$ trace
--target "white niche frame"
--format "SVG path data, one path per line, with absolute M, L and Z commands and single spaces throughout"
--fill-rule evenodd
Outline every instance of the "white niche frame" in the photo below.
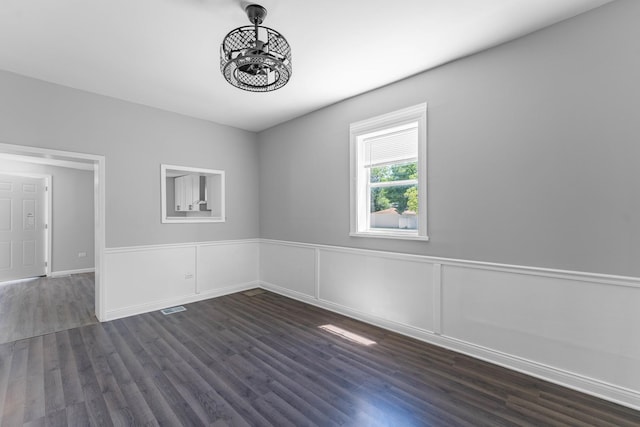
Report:
M 217 223 L 226 221 L 225 210 L 225 172 L 221 170 L 208 169 L 165 164 L 161 164 L 161 223 Z M 182 176 L 198 176 L 202 177 L 199 182 L 207 182 L 204 192 L 206 201 L 206 210 L 195 209 L 195 204 L 199 207 L 205 201 L 198 197 L 190 203 L 194 208 L 179 211 L 176 209 L 175 178 Z M 172 185 L 167 180 L 174 180 Z

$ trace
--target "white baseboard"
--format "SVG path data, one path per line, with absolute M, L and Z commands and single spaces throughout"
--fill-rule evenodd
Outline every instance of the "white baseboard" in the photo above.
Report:
M 163 300 L 109 311 L 107 311 L 104 321 L 108 321 L 158 310 L 178 305 L 187 304 L 222 296 L 255 288 L 261 285 L 256 281 L 230 286 L 222 289 L 218 289 L 197 294 L 191 294 L 180 297 Z
M 51 272 L 49 276 L 50 277 L 54 278 L 72 275 L 74 274 L 89 273 L 95 273 L 95 268 L 84 268 L 86 269 L 82 269 L 68 270 Z
M 510 355 L 462 341 L 439 335 L 432 332 L 394 322 L 364 313 L 327 301 L 322 300 L 302 293 L 289 290 L 271 283 L 260 282 L 260 287 L 266 290 L 322 308 L 394 332 L 432 344 L 535 377 L 553 383 L 629 407 L 640 410 L 640 393 L 573 373 L 548 366 L 532 361 Z

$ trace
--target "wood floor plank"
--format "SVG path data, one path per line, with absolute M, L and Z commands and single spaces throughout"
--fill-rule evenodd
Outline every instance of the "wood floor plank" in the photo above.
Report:
M 67 424 L 70 427 L 83 427 L 95 425 L 91 423 L 91 419 L 88 412 L 87 408 L 84 402 L 76 403 L 71 405 L 66 408 Z
M 162 390 L 168 402 L 173 406 L 176 413 L 184 424 L 199 425 L 209 422 L 206 411 L 202 408 L 198 394 L 198 390 L 190 387 L 189 380 L 194 382 L 195 378 L 187 373 L 187 378 L 183 377 L 184 361 L 180 359 L 155 331 L 146 324 L 143 318 L 133 318 L 132 331 L 138 340 L 140 345 L 147 353 L 157 372 L 156 379 L 163 384 Z
M 253 389 L 230 371 L 226 364 L 226 357 L 223 359 L 216 357 L 216 351 L 210 351 L 209 342 L 200 338 L 200 334 L 196 334 L 187 339 L 182 340 L 184 348 L 190 353 L 186 357 L 190 364 L 196 368 L 199 373 L 234 410 L 247 422 L 251 425 L 268 425 L 267 420 L 256 410 L 252 404 L 259 396 Z M 187 330 L 180 330 L 177 336 L 187 337 L 192 327 Z M 194 331 L 198 325 L 193 325 Z
M 76 362 L 67 331 L 55 332 L 59 365 L 62 381 L 62 386 L 64 401 L 67 407 L 75 405 L 79 403 L 84 403 L 84 397 L 78 373 Z
M 258 345 L 251 354 L 257 363 L 271 371 L 271 375 L 290 390 L 306 400 L 322 411 L 329 417 L 339 424 L 343 424 L 357 416 L 360 408 L 360 399 L 350 399 L 350 392 L 341 388 L 313 370 L 309 366 L 293 362 L 289 363 L 288 359 L 283 359 L 264 345 Z
M 145 330 L 140 327 L 139 317 L 133 316 L 127 326 L 122 325 L 122 327 L 131 330 L 127 334 L 127 345 L 131 347 L 136 357 L 140 362 L 144 369 L 146 374 L 157 388 L 163 396 L 164 404 L 170 407 L 174 415 L 182 425 L 200 425 L 202 422 L 194 410 L 175 387 L 166 375 L 168 372 L 168 364 L 164 362 L 165 354 L 153 354 L 153 338 L 148 335 Z M 161 361 L 159 365 L 157 361 Z
M 62 427 L 67 426 L 67 411 L 65 407 L 56 411 L 52 411 L 47 414 L 44 419 L 44 423 L 45 427 Z
M 145 323 L 149 333 L 154 334 L 158 339 L 154 340 L 154 345 L 157 346 L 157 351 L 166 355 L 168 363 L 166 371 L 170 380 L 176 385 L 184 399 L 190 402 L 190 406 L 196 411 L 203 422 L 209 424 L 221 419 L 235 425 L 247 424 L 242 418 L 211 386 L 201 375 L 201 371 L 191 358 L 189 353 L 178 339 L 177 340 L 152 317 L 149 317 Z
M 268 410 L 271 412 L 276 411 L 293 425 L 298 426 L 312 426 L 315 424 L 309 419 L 297 408 L 291 405 L 275 393 L 271 392 L 267 392 L 263 397 L 264 400 L 269 406 Z
M 56 334 L 52 333 L 43 336 L 43 356 L 45 409 L 45 414 L 52 414 L 58 412 L 66 407 L 65 402 L 62 376 L 58 354 L 56 338 Z
M 86 327 L 93 333 L 87 338 L 83 335 L 85 342 L 92 340 L 90 344 L 93 348 L 92 356 L 106 364 L 102 369 L 108 373 L 108 383 L 101 384 L 101 388 L 106 386 L 115 390 L 117 386 L 119 393 L 115 401 L 120 403 L 118 411 L 123 411 L 122 416 L 114 418 L 114 424 L 118 425 L 122 424 L 127 425 L 147 425 L 145 426 L 157 425 L 157 421 L 133 379 L 128 369 L 117 350 L 109 335 L 104 328 L 98 327 Z M 135 412 L 129 408 L 136 408 Z
M 282 413 L 269 402 L 262 397 L 261 397 L 253 402 L 254 407 L 262 414 L 263 414 L 268 421 L 265 425 L 268 425 L 282 427 L 296 427 L 296 424 L 290 420 Z
M 390 375 L 390 371 L 384 372 L 386 371 L 379 366 L 374 369 L 368 374 L 364 376 L 367 378 L 372 377 L 378 377 L 382 375 Z M 507 423 L 507 420 L 502 420 L 499 418 L 495 418 L 491 412 L 486 412 L 485 415 L 488 418 L 493 418 L 490 422 L 491 424 L 498 425 Z M 348 365 L 344 365 L 337 369 L 341 372 L 357 372 L 358 368 Z M 369 353 L 362 353 L 368 355 L 368 360 L 362 363 L 361 365 L 365 370 L 369 369 L 366 366 L 371 364 L 371 358 Z M 459 403 L 447 402 L 439 401 L 440 405 L 446 404 L 444 410 L 447 406 L 452 407 L 455 405 L 459 405 Z M 348 355 L 351 357 L 355 356 L 353 350 L 356 347 L 351 347 Z M 313 351 L 322 351 L 324 347 L 316 348 Z M 305 336 L 303 341 L 307 341 L 314 342 L 310 340 Z M 362 376 L 364 372 L 360 371 L 360 375 Z M 474 417 L 474 421 L 478 421 Z M 295 348 L 298 348 L 297 343 Z M 482 412 L 481 410 L 477 412 Z
M 15 345 L 14 341 L 9 343 L 0 344 L 0 414 L 3 414 L 3 410 L 5 402 L 7 387 L 8 389 L 9 380 L 11 372 L 11 367 L 13 356 L 13 349 Z M 0 421 L 2 418 L 0 415 Z
M 144 351 L 137 347 L 137 343 L 129 330 L 125 327 L 124 322 L 120 320 L 103 325 L 128 373 L 123 373 L 123 378 L 130 377 L 135 387 L 143 397 L 144 401 L 134 406 L 138 413 L 143 413 L 140 416 L 147 418 L 149 409 L 158 425 L 180 425 L 180 421 L 165 400 L 164 396 L 158 388 L 153 379 L 153 371 L 150 375 L 145 368 L 144 363 L 147 359 L 138 357 L 139 352 Z M 128 345 L 131 341 L 132 345 Z
M 101 389 L 93 366 L 90 360 L 87 349 L 82 339 L 80 327 L 68 331 L 70 341 L 76 362 L 78 378 L 81 385 L 85 406 L 92 423 L 96 425 L 107 426 L 114 425 L 109 412 L 105 399 L 105 395 Z
M 2 417 L 2 426 L 15 426 L 22 425 L 24 417 L 26 394 L 26 386 L 28 359 L 29 340 L 25 339 L 16 342 L 13 348 L 13 352 L 7 387 L 5 395 L 5 399 Z
M 266 354 L 258 347 L 244 355 L 247 361 L 257 366 L 261 366 L 273 380 L 269 386 L 270 390 L 287 401 L 296 401 L 298 407 L 305 408 L 304 412 L 319 425 L 326 425 L 333 424 L 340 425 L 348 423 L 350 410 L 343 412 L 340 405 L 333 405 L 337 399 L 333 399 L 331 394 L 324 390 L 318 393 L 318 387 L 311 387 L 305 379 L 283 367 L 282 363 Z
M 289 382 L 285 381 L 286 385 L 282 384 L 278 381 L 272 381 L 270 384 L 270 393 L 272 393 L 280 399 L 295 408 L 304 415 L 305 421 L 314 425 L 331 426 L 337 426 L 345 423 L 349 420 L 343 417 L 338 420 L 333 419 L 332 415 L 338 412 L 326 406 L 315 405 L 323 402 L 308 394 L 296 393 L 296 388 L 292 388 Z M 330 410 L 330 412 L 325 411 Z
M 192 325 L 191 324 L 189 330 L 198 330 L 201 326 L 202 325 L 207 323 L 202 322 L 198 322 Z M 255 340 L 251 342 L 252 348 L 256 345 L 260 345 L 260 341 Z M 286 376 L 287 375 L 291 375 L 296 371 L 285 371 Z M 244 337 L 245 341 L 249 339 L 250 338 L 245 335 Z M 226 361 L 228 357 L 232 357 L 227 354 L 225 359 Z M 217 370 L 218 370 L 222 369 L 218 365 Z M 206 343 L 203 343 L 203 344 L 206 349 Z M 198 337 L 202 334 L 198 333 L 197 335 Z M 240 376 L 242 376 L 242 371 L 240 371 Z M 220 313 L 217 310 L 216 313 Z M 187 317 L 188 320 L 191 317 Z M 189 331 L 185 331 L 186 334 Z M 250 399 L 255 399 L 255 397 L 254 397 Z M 254 393 L 253 389 L 251 392 Z M 262 333 L 264 332 L 263 330 Z M 238 377 L 233 377 L 236 378 Z
M 84 328 L 78 329 L 88 357 L 88 361 L 92 368 L 98 385 L 112 421 L 114 425 L 130 425 L 134 424 L 136 420 L 131 411 L 118 382 L 115 378 L 107 361 L 107 349 L 100 345 L 96 336 L 102 328 L 92 325 Z
M 27 368 L 27 374 L 25 404 L 24 423 L 39 419 L 45 417 L 45 395 L 44 372 L 44 361 L 43 340 L 42 336 L 40 336 L 29 339 L 29 346 Z
M 418 414 L 422 417 L 429 418 L 433 416 L 431 410 L 435 405 L 440 411 L 451 412 L 457 412 L 461 414 L 457 422 L 461 424 L 464 420 L 471 424 L 486 418 L 487 423 L 495 426 L 504 425 L 509 425 L 509 421 L 501 419 L 497 412 L 498 402 L 494 400 L 482 400 L 480 405 L 473 400 L 457 398 L 451 393 L 444 395 L 437 393 L 438 389 L 427 383 L 415 385 L 383 367 L 381 363 L 371 363 L 371 360 L 366 360 L 354 355 L 339 354 L 331 361 L 345 371 L 358 371 L 366 379 L 363 388 L 379 395 L 384 402 L 393 401 L 393 406 L 404 410 L 410 414 Z M 452 390 L 456 387 L 449 382 L 439 382 L 443 390 Z
M 330 348 L 325 341 L 319 341 L 321 346 L 319 347 L 312 347 L 308 349 L 307 356 L 312 358 L 320 354 L 322 355 L 324 351 Z M 354 375 L 361 378 L 366 378 L 362 371 L 359 371 L 353 367 L 345 367 L 336 368 L 334 365 L 333 369 L 337 369 L 338 372 L 342 374 L 347 374 Z M 309 336 L 301 336 L 298 342 L 293 342 L 287 347 L 299 349 L 306 346 L 306 342 L 314 342 L 313 337 Z M 297 334 L 290 329 L 283 335 L 287 335 L 287 339 L 293 339 L 293 336 Z M 330 359 L 327 364 L 329 366 L 333 366 L 335 362 L 334 358 L 325 358 L 326 360 Z
M 45 419 L 46 418 L 42 417 L 24 423 L 23 422 L 22 427 L 45 427 Z

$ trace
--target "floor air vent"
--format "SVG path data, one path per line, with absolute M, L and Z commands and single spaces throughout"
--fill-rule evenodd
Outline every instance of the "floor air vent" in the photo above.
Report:
M 253 289 L 242 293 L 245 295 L 251 297 L 264 293 L 266 292 L 262 289 L 258 289 L 260 288 L 256 289 Z
M 177 306 L 175 307 L 168 308 L 161 310 L 161 312 L 162 314 L 167 315 L 179 312 L 186 311 L 186 310 L 187 309 L 182 306 Z

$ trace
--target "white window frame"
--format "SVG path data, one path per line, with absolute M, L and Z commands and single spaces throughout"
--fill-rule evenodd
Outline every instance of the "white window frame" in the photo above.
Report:
M 415 240 L 429 240 L 427 232 L 427 103 L 417 105 L 350 124 L 350 175 L 351 179 L 350 192 L 350 236 Z M 405 125 L 416 122 L 418 126 L 418 157 L 417 161 L 418 179 L 418 230 L 386 229 L 370 228 L 370 214 L 369 175 L 365 163 L 364 138 L 372 134 Z M 403 181 L 396 181 L 388 185 L 399 185 Z

